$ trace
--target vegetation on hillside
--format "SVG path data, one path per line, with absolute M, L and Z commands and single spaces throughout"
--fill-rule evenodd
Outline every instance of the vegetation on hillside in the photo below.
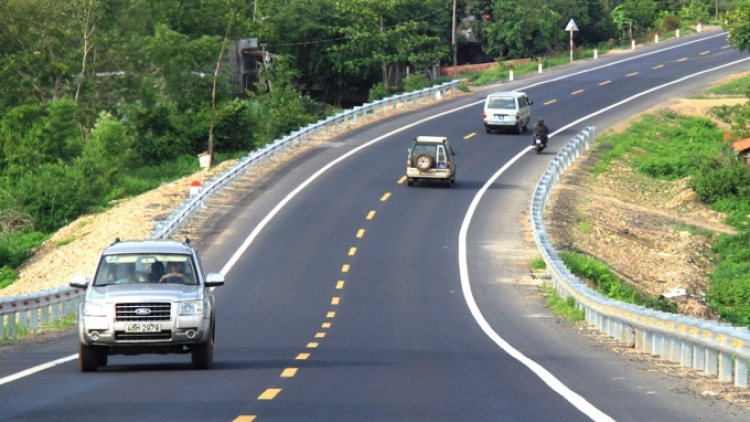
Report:
M 330 113 L 330 107 L 305 94 L 304 87 L 321 87 L 334 105 L 345 90 L 369 91 L 373 100 L 393 92 L 387 76 L 407 65 L 416 71 L 396 89 L 417 89 L 435 81 L 434 64 L 453 64 L 452 0 L 160 0 L 0 0 L 0 141 L 0 287 L 13 281 L 16 269 L 50 233 L 85 213 L 106 208 L 111 201 L 137 194 L 195 171 L 199 163 L 195 156 L 207 149 L 212 126 L 216 159 L 239 156 Z M 739 0 L 722 2 L 717 12 L 708 0 L 683 2 L 640 0 L 569 2 L 563 1 L 457 0 L 459 22 L 468 15 L 477 18 L 463 22 L 456 43 L 459 48 L 467 43 L 466 34 L 494 59 L 548 58 L 568 50 L 568 34 L 562 30 L 572 15 L 578 24 L 577 45 L 610 46 L 622 40 L 681 25 L 686 27 L 730 11 L 727 26 L 739 48 L 744 48 L 744 10 Z M 231 94 L 224 44 L 242 38 L 256 38 L 279 56 L 263 72 L 269 83 L 238 97 Z M 223 63 L 224 71 L 217 72 L 218 64 Z M 483 78 L 505 77 L 502 73 Z
M 728 136 L 707 118 L 682 116 L 672 113 L 647 115 L 620 134 L 599 137 L 597 148 L 607 150 L 602 159 L 592 170 L 595 174 L 605 172 L 613 161 L 620 160 L 646 176 L 661 180 L 689 179 L 688 186 L 694 190 L 700 199 L 714 210 L 727 214 L 726 222 L 737 230 L 737 234 L 718 234 L 712 248 L 712 260 L 717 268 L 709 275 L 710 285 L 706 294 L 706 303 L 722 317 L 738 326 L 750 326 L 750 168 L 730 145 L 745 129 L 744 117 L 748 114 L 749 106 L 717 107 L 712 110 L 714 115 L 733 126 L 732 133 Z M 628 302 L 641 303 L 638 293 L 633 290 L 624 291 L 603 264 L 565 251 L 563 258 L 573 272 L 594 281 L 606 295 Z M 750 92 L 750 76 L 711 90 L 720 92 L 741 89 Z M 659 309 L 664 303 L 646 298 L 651 303 L 646 305 Z

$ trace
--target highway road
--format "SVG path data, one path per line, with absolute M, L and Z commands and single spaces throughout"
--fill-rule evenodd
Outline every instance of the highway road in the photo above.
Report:
M 285 164 L 282 172 L 248 200 L 241 202 L 212 241 L 199 246 L 207 270 L 225 272 L 227 284 L 217 289 L 217 330 L 214 366 L 208 371 L 190 371 L 189 355 L 110 357 L 109 365 L 95 373 L 79 373 L 75 359 L 76 339 L 72 336 L 7 351 L 0 359 L 0 420 L 7 421 L 451 421 L 748 421 L 748 414 L 733 406 L 678 393 L 679 381 L 643 370 L 638 365 L 585 340 L 550 313 L 536 287 L 528 282 L 521 227 L 534 185 L 554 153 L 586 126 L 594 126 L 600 132 L 628 117 L 667 100 L 692 93 L 725 76 L 750 69 L 750 57 L 727 47 L 726 33 L 708 32 L 560 68 L 499 86 L 498 90 L 524 90 L 534 102 L 531 118 L 544 117 L 553 132 L 549 148 L 540 157 L 529 150 L 530 134 L 485 134 L 481 119 L 484 91 L 394 116 L 346 133 Z M 459 152 L 456 184 L 451 190 L 432 184 L 407 187 L 404 178 L 407 148 L 417 135 L 447 136 Z

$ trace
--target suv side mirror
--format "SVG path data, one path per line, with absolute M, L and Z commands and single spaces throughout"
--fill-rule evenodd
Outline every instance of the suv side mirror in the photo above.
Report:
M 407 148 L 407 154 L 410 155 L 411 153 L 411 148 Z
M 209 273 L 206 278 L 204 285 L 207 287 L 213 287 L 220 286 L 224 285 L 225 280 L 223 275 L 218 273 Z
M 529 105 L 533 105 L 533 101 L 531 99 L 527 97 L 527 104 Z
M 90 281 L 85 275 L 81 274 L 75 274 L 70 277 L 70 281 L 69 284 L 71 287 L 78 288 L 86 289 L 88 286 Z

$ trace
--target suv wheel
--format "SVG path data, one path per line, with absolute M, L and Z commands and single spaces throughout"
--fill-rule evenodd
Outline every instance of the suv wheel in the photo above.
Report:
M 445 178 L 444 187 L 447 188 L 451 188 L 452 183 L 452 179 L 450 177 L 446 179 Z
M 94 372 L 98 370 L 99 364 L 99 357 L 100 351 L 97 347 L 93 346 L 88 346 L 79 342 L 79 370 L 82 372 Z
M 523 128 L 520 122 L 519 122 L 516 127 L 515 130 L 517 134 L 521 134 L 523 130 Z
M 197 344 L 192 347 L 191 354 L 191 365 L 193 369 L 202 370 L 209 369 L 213 359 L 213 349 L 214 341 L 213 330 L 212 334 L 207 342 L 203 344 Z
M 407 181 L 407 185 L 409 186 L 413 186 L 414 184 L 414 180 L 410 178 L 408 178 Z
M 106 349 L 106 348 L 99 347 L 101 348 L 98 348 L 98 363 L 99 367 L 106 367 L 108 363 L 108 355 Z
M 414 163 L 417 169 L 424 172 L 428 170 L 432 167 L 433 161 L 432 157 L 427 153 L 422 153 L 417 155 L 414 159 Z

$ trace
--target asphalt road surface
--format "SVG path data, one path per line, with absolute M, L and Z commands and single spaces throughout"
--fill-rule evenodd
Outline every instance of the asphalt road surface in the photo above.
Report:
M 708 32 L 558 69 L 499 86 L 498 90 L 524 90 L 533 101 L 532 122 L 542 115 L 553 133 L 547 150 L 540 156 L 529 150 L 530 134 L 485 133 L 481 119 L 484 91 L 385 119 L 341 136 L 284 166 L 284 171 L 233 212 L 231 224 L 200 249 L 206 269 L 226 273 L 226 285 L 217 289 L 217 329 L 214 364 L 210 371 L 190 371 L 189 356 L 113 356 L 97 373 L 78 373 L 74 335 L 8 351 L 0 359 L 0 420 L 7 421 L 487 421 L 748 421 L 748 415 L 731 406 L 674 392 L 674 380 L 638 369 L 637 364 L 586 341 L 551 315 L 536 287 L 522 281 L 527 270 L 520 226 L 536 181 L 556 152 L 587 125 L 601 131 L 632 115 L 667 100 L 693 92 L 725 76 L 750 69 L 750 57 L 727 47 L 726 33 Z M 407 148 L 417 135 L 447 136 L 459 152 L 456 184 L 450 190 L 433 183 L 407 187 L 404 178 Z M 47 363 L 45 370 L 21 372 Z

